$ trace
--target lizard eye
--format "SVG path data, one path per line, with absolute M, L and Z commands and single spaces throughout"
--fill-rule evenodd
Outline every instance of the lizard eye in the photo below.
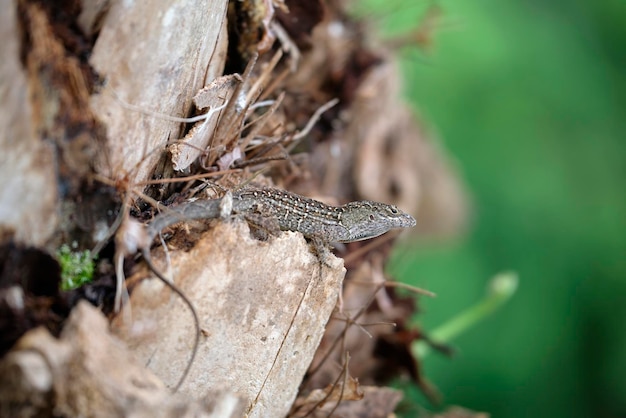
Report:
M 371 214 L 370 213 L 369 218 L 372 222 L 373 220 L 374 222 L 375 218 L 373 214 Z
M 390 210 L 393 214 L 397 214 L 398 212 L 398 211 L 395 207 L 391 207 Z

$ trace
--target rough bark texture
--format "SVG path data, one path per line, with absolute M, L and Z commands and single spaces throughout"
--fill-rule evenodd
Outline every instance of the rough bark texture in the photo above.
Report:
M 252 238 L 245 223 L 236 222 L 232 224 L 221 223 L 200 237 L 189 252 L 169 251 L 170 269 L 165 269 L 190 298 L 200 316 L 203 335 L 196 362 L 180 391 L 196 399 L 203 398 L 209 389 L 228 391 L 243 398 L 250 417 L 285 416 L 298 392 L 298 385 L 309 365 L 325 330 L 325 325 L 335 305 L 345 271 L 340 260 L 330 255 L 322 264 L 299 233 L 285 233 L 264 243 Z M 124 338 L 141 360 L 168 385 L 173 386 L 177 381 L 188 360 L 194 335 L 193 323 L 187 307 L 158 280 L 144 280 L 132 291 L 132 327 L 123 332 Z M 132 335 L 138 327 L 142 329 L 141 335 Z M 116 321 L 123 328 L 123 321 Z
M 83 417 L 195 417 L 200 416 L 233 418 L 242 416 L 245 404 L 242 400 L 231 394 L 207 391 L 204 397 L 194 402 L 183 396 L 174 396 L 156 376 L 149 371 L 130 353 L 122 342 L 109 333 L 107 320 L 97 310 L 86 303 L 80 303 L 72 313 L 60 339 L 53 338 L 44 328 L 33 329 L 23 337 L 11 353 L 4 357 L 0 363 L 0 374 L 2 378 L 2 390 L 0 394 L 0 416 L 6 417 L 47 416 L 54 416 Z
M 0 190 L 0 220 L 3 227 L 14 229 L 16 240 L 33 245 L 43 245 L 55 229 L 57 220 L 56 212 L 57 186 L 55 172 L 54 151 L 51 145 L 41 141 L 36 130 L 27 77 L 20 59 L 21 40 L 16 5 L 11 0 L 1 0 L 0 5 L 3 11 L 0 15 L 0 57 L 0 147 L 0 179 L 2 183 Z
M 193 96 L 203 87 L 222 74 L 226 57 L 226 0 L 187 0 L 174 3 L 161 0 L 149 0 L 137 2 L 112 1 L 90 59 L 90 64 L 108 82 L 101 93 L 93 96 L 91 106 L 107 128 L 108 152 L 102 155 L 108 157 L 108 161 L 100 161 L 99 168 L 105 175 L 117 178 L 129 175 L 132 183 L 145 181 L 151 176 L 155 165 L 168 142 L 181 138 L 181 124 L 127 109 L 124 103 L 164 115 L 186 117 L 191 109 Z

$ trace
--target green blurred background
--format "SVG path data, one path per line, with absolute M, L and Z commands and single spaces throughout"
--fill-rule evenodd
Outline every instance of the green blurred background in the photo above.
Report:
M 411 248 L 410 262 L 404 256 L 395 268 L 402 280 L 437 292 L 438 298 L 420 301 L 424 311 L 418 319 L 430 331 L 481 299 L 490 276 L 509 268 L 519 273 L 519 290 L 508 304 L 452 342 L 458 351 L 453 359 L 431 354 L 424 361 L 425 374 L 443 393 L 445 405 L 456 404 L 501 417 L 626 417 L 626 110 L 626 0 L 594 2 L 580 0 L 518 1 L 438 1 L 442 14 L 432 51 L 403 50 L 406 95 L 452 155 L 473 197 L 476 211 L 470 232 L 460 240 L 443 244 L 422 243 Z M 385 35 L 415 28 L 430 2 L 369 0 L 356 6 L 376 20 Z M 410 391 L 413 401 L 433 409 L 414 389 Z

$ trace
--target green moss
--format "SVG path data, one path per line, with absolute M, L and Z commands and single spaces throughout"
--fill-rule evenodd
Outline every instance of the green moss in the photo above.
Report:
M 69 245 L 64 244 L 59 249 L 57 253 L 58 259 L 61 266 L 61 288 L 65 291 L 77 288 L 92 281 L 95 265 L 95 258 L 92 258 L 90 251 L 73 251 Z

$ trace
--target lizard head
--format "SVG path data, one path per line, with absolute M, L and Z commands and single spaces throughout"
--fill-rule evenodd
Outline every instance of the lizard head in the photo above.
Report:
M 396 206 L 387 204 L 368 201 L 350 202 L 343 206 L 342 222 L 348 230 L 348 237 L 341 242 L 347 242 L 358 241 L 375 237 L 385 233 L 392 229 L 401 228 L 412 227 L 416 225 L 416 220 L 410 215 L 399 210 Z

